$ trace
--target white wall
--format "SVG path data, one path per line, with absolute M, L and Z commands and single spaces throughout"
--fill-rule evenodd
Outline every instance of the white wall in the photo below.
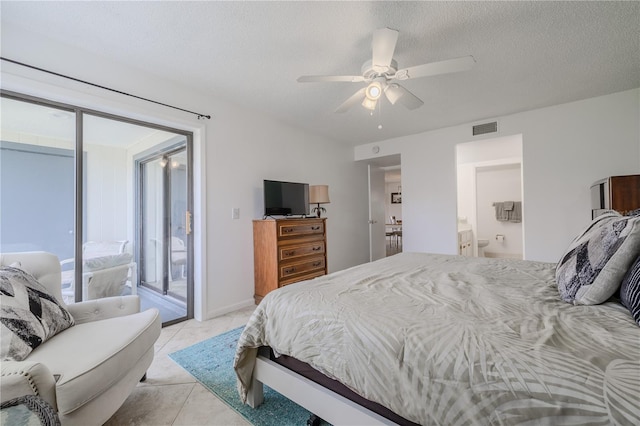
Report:
M 523 134 L 523 176 L 525 259 L 556 262 L 564 250 L 575 236 L 590 220 L 589 186 L 593 182 L 609 175 L 640 174 L 640 88 L 627 91 L 497 118 L 499 133 L 473 138 L 471 132 L 472 123 L 355 147 L 355 161 L 396 154 L 402 154 L 403 209 L 404 245 L 405 250 L 456 254 L 457 250 L 456 239 L 456 170 L 455 147 L 458 143 L 510 135 Z M 371 148 L 374 144 L 380 147 L 379 153 L 372 157 Z
M 97 54 L 74 49 L 3 25 L 2 32 L 3 56 L 165 103 L 212 115 L 212 120 L 198 120 L 194 116 L 13 65 L 4 63 L 1 71 L 3 89 L 73 104 L 194 132 L 196 171 L 196 208 L 194 214 L 194 226 L 196 250 L 196 316 L 207 318 L 253 303 L 253 266 L 252 221 L 262 216 L 262 179 L 269 178 L 329 185 L 331 204 L 327 204 L 328 266 L 331 272 L 368 261 L 367 164 L 353 162 L 353 148 L 282 124 L 269 117 L 218 99 L 204 90 L 196 91 L 139 71 L 133 67 L 108 61 Z M 231 220 L 232 207 L 240 207 L 240 220 Z

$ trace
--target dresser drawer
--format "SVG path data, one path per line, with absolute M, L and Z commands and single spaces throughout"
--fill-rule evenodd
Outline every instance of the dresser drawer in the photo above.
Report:
M 279 287 L 283 287 L 287 285 L 302 281 L 311 279 L 325 275 L 325 271 L 323 270 L 318 270 L 320 271 L 315 271 L 310 273 L 283 280 L 280 281 L 280 283 Z
M 324 272 L 325 266 L 325 260 L 324 256 L 320 256 L 307 259 L 303 261 L 297 262 L 293 262 L 279 265 L 279 277 L 281 280 L 310 272 L 319 270 Z
M 325 254 L 325 244 L 324 240 L 317 240 L 319 241 L 310 242 L 299 244 L 293 244 L 279 247 L 278 250 L 279 261 L 287 260 L 291 259 L 295 259 L 306 256 L 312 255 Z
M 324 222 L 320 221 L 302 220 L 298 221 L 287 221 L 283 223 L 278 222 L 278 227 L 277 232 L 279 238 L 286 237 L 310 235 L 316 234 L 320 235 L 324 234 Z

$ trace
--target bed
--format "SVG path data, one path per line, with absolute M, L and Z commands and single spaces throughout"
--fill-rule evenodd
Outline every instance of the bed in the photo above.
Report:
M 260 383 L 267 384 L 333 424 L 413 423 L 420 424 L 640 424 L 640 329 L 628 309 L 613 299 L 601 304 L 588 306 L 568 304 L 559 297 L 556 264 L 509 259 L 470 258 L 461 256 L 415 253 L 404 253 L 283 288 L 268 294 L 256 309 L 240 337 L 234 363 L 241 397 L 253 405 L 260 403 Z M 399 422 L 353 404 L 275 362 L 258 349 L 268 346 L 276 357 L 284 355 L 306 363 L 330 379 L 334 379 L 367 400 L 385 407 L 402 418 Z

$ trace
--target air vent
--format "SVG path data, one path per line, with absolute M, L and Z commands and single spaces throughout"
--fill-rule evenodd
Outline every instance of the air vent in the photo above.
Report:
M 473 136 L 490 133 L 497 132 L 497 122 L 489 122 L 491 123 L 486 123 L 473 126 L 473 132 L 472 130 Z

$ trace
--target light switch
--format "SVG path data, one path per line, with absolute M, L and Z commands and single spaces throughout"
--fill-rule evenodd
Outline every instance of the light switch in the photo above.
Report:
M 240 217 L 240 209 L 238 208 L 232 208 L 232 219 L 239 219 Z

